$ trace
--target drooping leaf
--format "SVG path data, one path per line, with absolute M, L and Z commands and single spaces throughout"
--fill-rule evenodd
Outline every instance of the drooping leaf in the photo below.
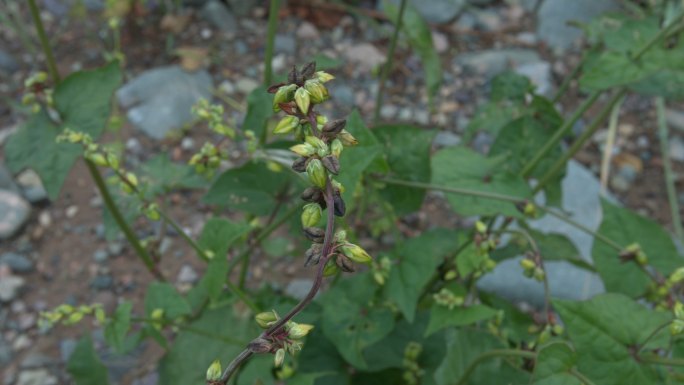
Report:
M 556 341 L 548 344 L 540 348 L 537 357 L 534 370 L 533 378 L 535 385 L 551 385 L 555 384 L 564 385 L 582 385 L 580 380 L 568 373 L 574 368 L 577 359 L 576 354 L 568 343 L 560 341 Z
M 44 110 L 30 117 L 26 123 L 10 138 L 5 148 L 6 161 L 10 169 L 15 173 L 27 168 L 33 169 L 40 177 L 50 198 L 57 198 L 66 177 L 75 161 L 82 152 L 80 146 L 70 144 L 56 143 L 56 138 L 65 128 L 86 133 L 97 140 L 105 129 L 110 113 L 110 101 L 113 93 L 121 84 L 121 74 L 118 63 L 113 62 L 103 67 L 90 71 L 79 71 L 69 76 L 56 87 L 53 96 L 55 109 L 59 114 L 61 120 L 59 124 L 52 121 Z
M 126 341 L 126 336 L 130 328 L 131 317 L 131 313 L 133 306 L 132 302 L 127 301 L 119 304 L 114 314 L 111 319 L 109 319 L 105 327 L 104 334 L 105 339 L 109 345 L 113 347 L 115 351 L 120 353 L 124 351 L 124 345 Z
M 621 294 L 610 293 L 598 296 L 583 302 L 562 301 L 558 300 L 553 302 L 577 351 L 577 364 L 579 371 L 597 383 L 608 385 L 637 385 L 658 383 L 658 377 L 654 368 L 635 359 L 633 347 L 641 344 L 657 329 L 672 318 L 669 314 L 648 309 Z M 650 341 L 648 348 L 665 347 L 669 338 L 665 329 Z
M 171 385 L 205 384 L 205 373 L 210 364 L 216 359 L 220 359 L 225 367 L 230 359 L 238 355 L 244 348 L 250 339 L 259 334 L 250 318 L 241 318 L 234 314 L 231 306 L 226 306 L 216 309 L 208 309 L 203 312 L 201 317 L 189 325 L 190 330 L 202 330 L 206 336 L 184 330 L 178 334 L 170 350 L 159 363 L 159 384 Z
M 394 302 L 407 320 L 413 321 L 415 314 L 417 303 L 424 288 L 434 273 L 436 268 L 447 255 L 456 251 L 459 246 L 457 235 L 454 231 L 443 229 L 436 229 L 424 233 L 418 237 L 408 240 L 401 244 L 392 252 L 392 256 L 396 263 L 392 266 L 389 277 L 385 286 L 385 296 Z
M 369 274 L 359 274 L 351 278 L 341 281 L 332 289 L 326 293 L 322 301 L 323 310 L 322 319 L 322 330 L 326 337 L 333 342 L 341 355 L 350 363 L 359 368 L 365 368 L 367 364 L 363 356 L 363 350 L 369 346 L 380 340 L 392 331 L 395 321 L 390 309 L 375 305 L 370 307 L 370 302 L 373 298 L 376 286 Z
M 211 251 L 217 257 L 225 257 L 232 244 L 245 234 L 250 231 L 250 226 L 243 222 L 234 222 L 221 218 L 210 218 L 205 224 L 197 242 L 202 249 Z
M 430 335 L 447 327 L 453 326 L 457 327 L 464 326 L 493 318 L 498 311 L 485 305 L 478 304 L 466 307 L 456 307 L 450 310 L 448 307 L 436 304 L 433 304 L 430 313 L 430 320 L 426 331 L 426 335 Z
M 180 316 L 191 314 L 191 309 L 188 303 L 176 290 L 170 283 L 154 282 L 149 285 L 145 298 L 145 312 L 150 316 L 155 309 L 162 309 L 163 311 L 164 318 L 169 319 L 174 319 Z
M 200 285 L 203 285 L 206 290 L 208 295 L 211 300 L 216 301 L 219 297 L 223 290 L 228 272 L 228 262 L 225 256 L 218 255 L 209 261 L 205 274 L 202 278 Z
M 442 68 L 440 58 L 435 49 L 433 44 L 431 31 L 429 26 L 416 9 L 410 3 L 406 5 L 402 20 L 402 30 L 406 35 L 411 46 L 421 59 L 423 66 L 426 85 L 428 96 L 431 104 L 442 82 Z M 388 1 L 383 1 L 383 7 L 386 14 L 394 24 L 398 18 L 400 8 Z
M 427 131 L 417 127 L 405 125 L 384 125 L 373 128 L 374 133 L 385 147 L 385 152 L 390 169 L 389 177 L 411 181 L 429 183 L 431 175 L 430 162 L 430 148 L 434 135 L 434 131 Z M 381 192 L 383 197 L 392 205 L 396 213 L 401 216 L 420 209 L 425 195 L 425 190 L 402 186 L 388 185 Z
M 267 92 L 267 88 L 264 86 L 259 86 L 250 93 L 247 98 L 247 112 L 242 127 L 243 130 L 250 130 L 254 132 L 256 137 L 260 138 L 266 129 L 267 120 L 273 115 L 273 110 L 272 106 L 273 102 L 273 95 Z
M 347 370 L 348 365 L 338 351 L 334 344 L 328 340 L 320 328 L 315 328 L 308 337 L 303 349 L 298 359 L 299 371 L 305 374 L 313 374 L 321 372 L 329 373 L 315 381 L 315 385 L 345 385 L 350 383 L 349 374 Z
M 90 335 L 86 333 L 79 341 L 76 346 L 67 363 L 67 370 L 77 385 L 109 385 L 107 369 L 99 359 L 94 349 Z
M 522 178 L 515 174 L 502 170 L 503 164 L 508 160 L 504 157 L 486 158 L 470 149 L 463 147 L 450 147 L 437 152 L 432 158 L 432 181 L 435 185 L 453 188 L 465 189 L 479 192 L 500 194 L 521 199 L 528 198 L 531 193 L 529 187 Z M 494 199 L 456 194 L 447 194 L 448 201 L 457 213 L 464 215 L 492 215 L 499 214 L 510 216 L 521 217 L 520 213 L 512 203 Z
M 621 208 L 602 199 L 603 219 L 597 232 L 623 247 L 637 242 L 649 258 L 649 265 L 654 267 L 662 274 L 666 276 L 681 265 L 684 261 L 677 251 L 670 236 L 656 223 L 625 208 Z M 607 291 L 623 293 L 633 297 L 643 295 L 650 280 L 634 261 L 628 262 L 621 261 L 618 251 L 597 238 L 594 243 L 592 250 L 594 264 L 606 287 Z
M 262 162 L 249 162 L 241 167 L 228 170 L 218 177 L 203 199 L 206 203 L 219 205 L 246 212 L 255 215 L 268 215 L 277 203 L 277 196 L 284 186 L 292 177 L 289 173 L 272 171 Z

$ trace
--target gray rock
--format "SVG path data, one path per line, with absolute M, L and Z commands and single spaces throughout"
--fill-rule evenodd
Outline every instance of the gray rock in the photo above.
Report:
M 231 10 L 238 16 L 245 16 L 249 15 L 254 8 L 261 3 L 257 0 L 227 0 Z
M 619 191 L 623 192 L 628 191 L 632 184 L 635 180 L 639 172 L 634 168 L 635 167 L 627 162 L 619 167 L 614 175 L 612 175 L 610 182 L 612 188 Z
M 97 275 L 91 282 L 91 287 L 96 290 L 108 290 L 112 288 L 114 282 L 113 278 L 109 275 Z
M 290 55 L 295 55 L 297 48 L 297 44 L 296 40 L 293 36 L 289 35 L 276 35 L 274 43 L 274 49 L 276 53 L 282 53 Z
M 65 339 L 61 341 L 59 345 L 60 349 L 60 355 L 61 359 L 63 362 L 67 362 L 74 351 L 76 347 L 77 343 L 77 341 L 73 339 Z
M 16 71 L 20 68 L 19 64 L 13 56 L 9 53 L 2 49 L 0 49 L 0 72 L 4 72 L 8 74 L 12 73 Z
M 524 63 L 515 68 L 515 72 L 521 75 L 528 77 L 535 86 L 537 93 L 547 96 L 551 96 L 553 89 L 553 82 L 551 68 L 551 64 L 544 61 L 534 62 Z
M 16 193 L 21 193 L 19 188 L 14 181 L 14 179 L 11 172 L 0 162 L 0 189 L 9 190 Z
M 487 6 L 493 3 L 494 3 L 495 0 L 467 0 L 467 1 L 470 5 L 479 6 Z
M 110 255 L 113 256 L 118 256 L 122 254 L 124 248 L 124 244 L 121 242 L 110 242 L 107 246 L 107 250 Z
M 461 142 L 461 138 L 460 136 L 448 131 L 441 131 L 433 138 L 433 146 L 437 148 L 448 147 L 459 145 Z
M 24 196 L 30 203 L 37 203 L 48 199 L 48 195 L 38 174 L 32 170 L 29 169 L 24 171 L 17 176 L 16 180 L 22 190 Z
M 193 139 L 190 137 L 184 137 L 181 142 L 181 149 L 185 151 L 190 151 L 194 150 L 195 143 Z
M 21 362 L 20 367 L 22 369 L 37 369 L 46 367 L 51 366 L 56 364 L 55 360 L 49 356 L 39 352 L 31 352 L 25 356 Z
M 669 126 L 676 129 L 684 131 L 684 111 L 680 111 L 671 109 L 666 109 L 666 120 Z
M 562 185 L 563 198 L 562 205 L 563 211 L 570 213 L 572 219 L 595 231 L 601 223 L 600 184 L 592 172 L 574 161 L 570 161 Z M 536 306 L 542 306 L 544 299 L 542 283 L 524 277 L 519 262 L 519 258 L 504 261 L 497 266 L 494 271 L 481 279 L 478 286 L 485 291 L 492 291 L 512 301 L 519 302 L 523 301 Z M 551 261 L 545 263 L 551 294 L 554 298 L 583 300 L 604 292 L 604 286 L 598 275 L 581 269 L 564 261 Z M 591 261 L 592 236 L 554 217 L 548 215 L 531 223 L 532 227 L 540 231 L 564 234 L 574 243 L 582 257 L 587 261 Z
M 380 114 L 382 118 L 382 119 L 389 120 L 394 118 L 397 113 L 398 109 L 397 106 L 390 104 L 386 104 L 382 106 L 381 105 Z
M 413 4 L 420 14 L 430 23 L 445 23 L 454 19 L 461 11 L 465 5 L 465 0 L 412 0 Z
M 369 43 L 359 43 L 361 44 L 346 45 L 342 47 L 342 54 L 347 60 L 357 65 L 363 70 L 368 71 L 384 63 L 386 59 L 386 55 L 373 45 Z
M 201 16 L 208 21 L 215 27 L 222 31 L 233 33 L 237 31 L 237 21 L 235 17 L 224 4 L 217 0 L 210 0 L 201 8 L 200 13 Z
M 93 254 L 93 260 L 96 262 L 101 264 L 106 262 L 109 256 L 108 252 L 106 250 L 102 249 L 97 249 Z
M 311 22 L 303 21 L 297 29 L 296 34 L 298 38 L 306 40 L 316 40 L 320 38 L 320 33 L 314 24 L 310 23 Z
M 193 120 L 191 108 L 199 99 L 203 98 L 207 99 L 211 98 L 213 85 L 211 77 L 204 69 L 190 74 L 177 66 L 170 66 L 153 69 L 145 72 L 121 88 L 117 93 L 118 100 L 124 108 L 129 108 L 127 115 L 130 121 L 139 129 L 149 136 L 155 139 L 163 139 L 171 130 L 179 128 Z
M 339 86 L 333 87 L 330 90 L 331 95 L 334 100 L 343 106 L 347 107 L 351 107 L 355 105 L 355 98 L 353 89 L 347 85 L 341 84 Z
M 21 277 L 16 276 L 12 275 L 3 275 L 0 279 L 0 302 L 8 302 L 14 300 L 24 286 L 25 280 Z
M 183 283 L 196 283 L 199 278 L 199 276 L 195 269 L 191 266 L 186 264 L 182 266 L 177 277 L 177 282 L 182 284 Z
M 0 189 L 0 240 L 8 239 L 17 233 L 27 221 L 30 213 L 30 206 L 20 195 L 8 190 Z
M 0 255 L 0 264 L 4 264 L 8 266 L 14 273 L 31 273 L 34 269 L 34 263 L 27 257 L 23 255 L 12 252 L 7 252 Z
M 554 51 L 561 52 L 571 47 L 573 43 L 581 37 L 582 33 L 580 29 L 576 27 L 569 26 L 568 22 L 572 21 L 581 22 L 587 22 L 605 12 L 619 9 L 619 2 L 615 0 L 575 0 L 571 1 L 563 0 L 545 0 L 539 10 L 538 19 L 537 34 L 541 40 L 545 41 Z
M 298 300 L 301 300 L 306 297 L 312 286 L 314 282 L 310 279 L 294 279 L 288 283 L 285 289 L 285 293 L 289 296 Z
M 244 77 L 238 80 L 236 84 L 236 87 L 238 91 L 246 95 L 250 94 L 251 92 L 259 86 L 259 83 L 255 80 L 250 78 Z
M 502 15 L 496 10 L 481 10 L 475 14 L 476 20 L 475 27 L 483 31 L 492 32 L 500 30 L 502 27 Z
M 13 358 L 13 354 L 12 347 L 5 341 L 4 337 L 0 336 L 0 366 L 4 366 L 8 364 L 12 359 Z
M 524 64 L 539 62 L 540 58 L 537 52 L 532 50 L 524 49 L 508 48 L 510 49 L 490 50 L 461 54 L 456 57 L 456 64 L 463 66 L 466 71 L 491 78 L 510 67 L 515 68 Z
M 684 141 L 681 137 L 677 136 L 672 136 L 669 141 L 669 154 L 671 158 L 676 161 L 684 161 Z
M 49 371 L 45 369 L 33 369 L 31 370 L 25 370 L 20 372 L 18 376 L 16 385 L 57 385 L 58 381 L 56 377 L 49 373 Z
M 481 131 L 476 134 L 472 141 L 472 145 L 475 150 L 483 154 L 487 154 L 490 148 L 494 141 L 494 138 L 487 132 Z

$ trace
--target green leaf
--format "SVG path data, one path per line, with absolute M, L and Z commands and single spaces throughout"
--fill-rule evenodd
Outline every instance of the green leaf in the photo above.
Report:
M 469 276 L 473 273 L 484 268 L 483 264 L 487 262 L 488 254 L 481 251 L 478 246 L 473 243 L 469 243 L 464 249 L 460 251 L 456 258 L 456 266 L 460 276 L 465 277 Z M 463 237 L 462 243 L 466 241 Z
M 322 328 L 325 335 L 337 348 L 340 354 L 350 363 L 359 368 L 365 368 L 367 364 L 363 356 L 363 350 L 381 339 L 391 332 L 394 326 L 394 317 L 390 309 L 375 305 L 371 307 L 370 302 L 373 298 L 376 286 L 369 274 L 359 274 L 351 278 L 341 281 L 332 289 L 326 293 L 322 301 L 323 310 L 322 319 Z
M 122 353 L 124 350 L 126 340 L 126 336 L 130 328 L 131 313 L 133 306 L 132 302 L 127 301 L 119 304 L 112 318 L 107 321 L 104 332 L 104 337 L 108 344 L 114 348 L 118 353 Z
M 474 305 L 466 307 L 456 307 L 452 309 L 438 304 L 433 304 L 430 313 L 430 321 L 425 333 L 429 336 L 438 331 L 451 326 L 461 327 L 489 319 L 495 316 L 498 311 L 485 305 Z
M 390 169 L 390 177 L 411 181 L 429 183 L 431 175 L 430 162 L 430 150 L 435 131 L 427 131 L 417 127 L 405 125 L 384 125 L 373 128 L 374 133 L 385 146 L 385 152 Z M 425 190 L 402 186 L 388 185 L 381 192 L 382 196 L 393 206 L 396 213 L 401 216 L 420 209 L 424 200 Z
M 188 325 L 190 329 L 180 331 L 175 340 L 170 350 L 159 363 L 159 384 L 170 385 L 204 384 L 206 370 L 214 359 L 221 359 L 224 368 L 229 360 L 238 355 L 245 347 L 249 339 L 259 334 L 250 318 L 242 318 L 233 313 L 232 307 L 227 306 L 216 309 L 208 309 L 203 312 L 201 318 Z M 203 335 L 192 332 L 187 330 L 201 330 Z
M 421 16 L 419 12 L 411 5 L 407 4 L 403 14 L 402 25 L 402 31 L 407 35 L 409 43 L 416 53 L 422 60 L 428 97 L 431 104 L 442 82 L 442 71 L 441 60 L 434 47 L 430 27 Z M 399 10 L 397 6 L 385 0 L 383 6 L 385 12 L 392 23 L 395 23 L 398 18 Z
M 160 154 L 153 157 L 141 165 L 138 174 L 148 182 L 147 185 L 150 189 L 145 193 L 155 196 L 166 193 L 175 189 L 193 189 L 204 188 L 207 183 L 205 178 L 195 173 L 192 167 L 186 164 L 182 164 L 171 161 L 167 154 Z
M 275 172 L 269 169 L 263 162 L 249 162 L 241 167 L 229 170 L 220 175 L 203 198 L 204 203 L 215 204 L 246 212 L 258 216 L 268 215 L 277 203 L 277 196 L 287 182 L 292 179 L 291 175 L 285 172 Z
M 597 296 L 588 301 L 580 302 L 564 301 L 560 300 L 554 301 L 554 307 L 560 314 L 569 336 L 577 351 L 577 363 L 579 371 L 597 383 L 604 385 L 638 385 L 658 383 L 655 370 L 650 366 L 642 364 L 635 359 L 633 349 L 647 339 L 650 334 L 671 319 L 670 314 L 650 310 L 623 295 L 611 293 Z M 664 331 L 655 337 L 647 347 L 654 349 L 667 346 L 669 335 Z
M 220 258 L 224 258 L 233 243 L 249 232 L 251 228 L 249 225 L 243 222 L 234 222 L 221 218 L 210 218 L 205 224 L 197 242 L 202 249 L 212 251 L 215 257 Z
M 407 320 L 413 321 L 418 301 L 425 286 L 429 281 L 438 265 L 443 262 L 446 256 L 456 251 L 459 245 L 456 232 L 445 229 L 436 229 L 425 232 L 418 237 L 410 239 L 397 246 L 391 255 L 395 262 L 390 271 L 390 275 L 385 286 L 385 296 L 394 302 Z
M 539 350 L 534 370 L 533 378 L 535 385 L 552 385 L 556 384 L 563 385 L 582 385 L 581 381 L 569 374 L 570 370 L 574 368 L 577 357 L 569 344 L 565 342 L 558 341 L 552 342 L 544 346 Z
M 487 333 L 478 330 L 450 329 L 447 335 L 447 352 L 443 361 L 434 373 L 435 382 L 439 385 L 452 385 L 458 382 L 468 366 L 474 362 L 479 356 L 491 350 L 503 348 L 502 343 L 495 337 Z M 517 368 L 512 367 L 503 357 L 492 357 L 480 363 L 469 378 L 463 385 L 496 385 L 529 384 L 529 374 Z
M 496 102 L 507 101 L 518 103 L 525 103 L 527 94 L 532 92 L 534 88 L 530 80 L 526 77 L 511 71 L 507 71 L 492 78 L 490 96 L 491 100 Z
M 67 370 L 77 385 L 109 385 L 107 369 L 97 356 L 92 344 L 91 335 L 87 334 L 79 340 L 67 363 Z
M 240 371 L 235 385 L 274 385 L 275 381 L 272 372 L 274 361 L 273 356 L 269 354 L 270 355 L 256 355 L 249 360 Z
M 603 220 L 597 232 L 624 247 L 637 242 L 648 257 L 649 265 L 655 267 L 657 271 L 666 276 L 684 262 L 678 253 L 669 234 L 662 229 L 658 224 L 625 208 L 621 208 L 602 199 Z M 605 285 L 607 291 L 624 293 L 632 297 L 643 295 L 651 281 L 634 261 L 625 263 L 620 260 L 619 251 L 599 240 L 595 240 L 592 250 L 594 265 Z
M 528 198 L 531 193 L 529 187 L 522 178 L 502 169 L 503 165 L 508 160 L 504 157 L 486 158 L 472 150 L 464 147 L 454 147 L 441 150 L 432 157 L 432 184 L 453 188 L 459 188 L 488 193 L 500 194 L 522 199 Z M 520 217 L 520 213 L 512 203 L 486 198 L 453 194 L 448 194 L 447 199 L 456 212 L 464 216 L 475 215 L 502 215 Z
M 382 152 L 382 146 L 370 130 L 365 125 L 358 111 L 354 110 L 347 119 L 346 129 L 358 140 L 359 144 L 352 147 L 345 147 L 340 157 L 340 175 L 334 179 L 342 183 L 345 188 L 343 195 L 348 211 L 353 202 L 354 193 L 364 172 Z
M 254 132 L 257 138 L 261 138 L 266 128 L 267 121 L 273 114 L 273 95 L 267 92 L 267 87 L 263 86 L 259 86 L 250 93 L 247 98 L 247 112 L 242 126 L 242 130 L 250 130 Z
M 349 374 L 347 370 L 348 365 L 338 351 L 336 347 L 324 334 L 320 328 L 315 328 L 309 336 L 298 359 L 299 372 L 306 374 L 313 374 L 321 372 L 329 373 L 316 381 L 316 385 L 346 385 L 350 383 Z
M 171 320 L 181 316 L 191 314 L 191 309 L 188 303 L 176 290 L 170 283 L 153 282 L 148 287 L 145 299 L 145 313 L 150 316 L 155 309 L 162 309 L 164 312 L 164 318 Z
M 207 294 L 212 301 L 216 301 L 220 296 L 223 290 L 228 273 L 228 262 L 225 256 L 217 256 L 210 260 L 205 273 L 200 283 L 202 285 L 206 288 Z
M 83 153 L 79 145 L 55 143 L 56 137 L 66 128 L 86 133 L 97 140 L 105 129 L 110 114 L 111 98 L 114 91 L 120 86 L 121 74 L 118 63 L 112 62 L 106 66 L 90 71 L 79 71 L 69 76 L 55 88 L 53 96 L 56 110 L 61 118 L 61 124 L 54 123 L 44 110 L 37 114 L 31 116 L 28 120 L 16 133 L 11 136 L 5 148 L 5 158 L 9 168 L 15 173 L 27 168 L 33 169 L 40 177 L 51 199 L 56 199 L 67 176 L 75 160 Z

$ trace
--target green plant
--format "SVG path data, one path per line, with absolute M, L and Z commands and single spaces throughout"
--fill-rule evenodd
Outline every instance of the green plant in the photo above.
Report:
M 175 164 L 164 155 L 151 158 L 135 169 L 111 146 L 98 142 L 110 114 L 110 99 L 121 78 L 118 63 L 60 78 L 52 54 L 47 54 L 52 84 L 42 74 L 29 84 L 39 84 L 30 102 L 40 106 L 7 145 L 7 161 L 14 171 L 30 166 L 41 175 L 52 198 L 56 197 L 73 162 L 82 155 L 107 206 L 106 222 L 119 226 L 154 279 L 147 288 L 142 315 L 126 301 L 110 315 L 97 304 L 59 307 L 44 314 L 42 325 L 75 324 L 90 316 L 103 329 L 107 344 L 122 353 L 148 338 L 167 350 L 159 365 L 160 383 L 269 384 L 555 384 L 638 385 L 682 382 L 682 354 L 684 265 L 669 233 L 654 222 L 606 200 L 602 201 L 603 220 L 595 232 L 561 210 L 561 178 L 567 163 L 629 92 L 669 99 L 681 97 L 681 49 L 682 13 L 667 7 L 653 7 L 650 14 L 607 16 L 584 26 L 594 46 L 574 75 L 589 96 L 567 119 L 557 112 L 552 101 L 536 93 L 528 78 L 506 72 L 492 81 L 490 99 L 471 122 L 468 131 L 488 130 L 495 139 L 487 156 L 462 145 L 430 152 L 434 132 L 407 125 L 378 125 L 369 130 L 357 111 L 344 120 L 326 120 L 314 107 L 328 98 L 326 82 L 333 77 L 312 64 L 291 71 L 286 82 L 250 94 L 243 130 L 225 123 L 223 107 L 200 101 L 193 111 L 222 140 L 207 144 L 185 164 Z M 309 242 L 293 236 L 295 250 L 306 256 L 305 265 L 316 265 L 312 289 L 297 303 L 269 288 L 246 284 L 253 253 L 279 227 L 303 233 Z M 130 224 L 139 217 L 173 226 L 207 267 L 200 281 L 184 295 L 164 281 L 156 239 L 138 239 Z M 477 283 L 501 262 L 519 256 L 520 274 L 539 282 L 545 298 L 538 308 L 527 312 L 495 294 L 481 291 Z M 398 230 L 399 219 L 423 206 L 426 190 L 440 191 L 454 214 L 479 217 L 472 228 L 435 227 L 409 237 Z M 609 292 L 582 302 L 558 299 L 550 291 L 548 264 L 560 260 L 599 275 Z M 216 210 L 195 240 L 165 211 L 165 196 L 174 189 L 207 189 L 202 199 Z M 96 355 L 88 335 L 79 342 L 67 366 L 77 384 L 108 383 L 106 370 Z M 536 230 L 532 221 L 550 215 L 592 236 L 591 259 L 585 259 L 565 234 Z M 561 145 L 574 123 L 605 95 L 609 95 L 589 126 L 565 151 Z M 243 142 L 243 165 L 223 170 L 226 142 Z M 385 233 L 394 236 L 393 246 L 372 245 L 374 260 L 356 244 Z M 338 273 L 352 269 L 351 260 L 370 266 L 343 280 Z M 233 221 L 220 216 L 225 207 L 245 215 Z M 326 275 L 336 275 L 327 290 L 314 300 Z M 50 49 L 39 18 L 35 18 L 44 50 Z M 661 132 L 665 132 L 662 98 L 657 101 Z M 270 124 L 273 112 L 283 111 L 286 116 Z M 235 357 L 223 371 L 220 360 Z M 539 204 L 539 193 L 543 192 L 547 203 Z M 104 179 L 99 171 L 104 168 L 111 178 Z M 279 135 L 269 143 L 268 131 Z M 306 201 L 304 206 L 293 197 L 299 195 Z M 53 86 L 50 96 L 40 93 Z M 675 189 L 669 175 L 668 190 Z

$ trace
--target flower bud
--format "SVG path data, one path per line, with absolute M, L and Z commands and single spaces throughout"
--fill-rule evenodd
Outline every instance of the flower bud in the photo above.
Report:
M 526 270 L 530 270 L 536 268 L 536 263 L 530 259 L 528 258 L 524 258 L 520 260 L 520 264 L 522 268 Z
M 280 103 L 287 103 L 293 100 L 294 92 L 297 86 L 293 84 L 289 84 L 291 85 L 286 85 L 279 88 L 276 92 L 274 96 L 273 103 L 273 108 L 274 112 L 280 111 Z
M 281 348 L 276 351 L 274 361 L 274 365 L 275 367 L 279 367 L 283 364 L 285 356 L 285 350 L 282 348 Z
M 480 221 L 478 221 L 475 223 L 475 227 L 478 233 L 485 234 L 487 233 L 487 225 L 484 223 Z
M 296 66 L 293 66 L 291 70 L 288 74 L 288 82 L 291 83 L 297 83 L 299 76 Z
M 301 216 L 302 227 L 314 227 L 318 223 L 322 216 L 322 210 L 321 206 L 316 203 L 310 203 L 305 205 Z
M 273 311 L 268 311 L 270 312 L 265 312 L 259 313 L 255 316 L 255 320 L 260 327 L 264 329 L 268 329 L 272 324 L 278 320 L 278 318 L 277 314 Z
M 315 185 L 321 188 L 325 188 L 327 181 L 327 174 L 322 163 L 320 159 L 311 159 L 306 168 L 307 173 L 310 181 Z
M 339 174 L 340 167 L 339 160 L 334 156 L 329 156 L 322 157 L 321 161 L 323 165 L 329 171 L 335 175 Z
M 347 257 L 343 255 L 337 255 L 335 261 L 337 265 L 343 272 L 347 272 L 350 273 L 355 271 L 354 269 L 353 262 Z
M 146 206 L 143 210 L 144 215 L 149 219 L 153 221 L 157 221 L 159 220 L 161 216 L 156 203 L 150 203 L 150 204 Z
M 346 211 L 346 205 L 343 199 L 340 194 L 336 194 L 333 196 L 334 208 L 334 215 L 339 217 L 343 217 L 345 215 Z
M 351 243 L 346 243 L 341 247 L 342 253 L 353 261 L 359 263 L 369 264 L 372 260 L 371 256 L 363 249 L 359 246 Z
M 323 273 L 324 277 L 328 277 L 336 274 L 339 272 L 339 268 L 336 263 L 332 260 L 328 260 L 324 268 Z
M 339 182 L 334 179 L 332 179 L 331 182 L 333 186 L 334 190 L 340 193 L 344 193 L 345 191 L 345 189 L 343 185 Z
M 533 275 L 536 280 L 540 282 L 544 281 L 545 277 L 545 273 L 544 270 L 539 267 L 538 267 L 534 269 L 534 271 Z
M 301 87 L 296 90 L 294 97 L 296 103 L 299 109 L 303 114 L 307 115 L 308 113 L 311 101 L 311 96 L 305 88 Z
M 316 152 L 316 148 L 308 143 L 304 143 L 296 145 L 290 147 L 290 150 L 299 155 L 304 157 L 308 157 L 312 155 Z
M 668 281 L 672 284 L 676 284 L 683 281 L 684 279 L 684 267 L 680 267 L 673 272 L 668 279 Z
M 292 132 L 299 124 L 299 119 L 295 116 L 288 115 L 279 121 L 274 129 L 274 134 L 286 134 Z
M 329 94 L 327 89 L 320 81 L 316 80 L 306 80 L 304 87 L 310 95 L 311 102 L 315 104 L 321 103 L 329 98 Z
M 306 237 L 313 242 L 318 243 L 323 243 L 325 234 L 325 230 L 321 228 L 313 227 L 307 227 L 303 229 L 303 230 Z
M 131 172 L 127 172 L 125 176 L 129 184 L 136 188 L 138 185 L 138 180 L 136 175 Z
M 347 235 L 345 230 L 339 230 L 335 233 L 334 240 L 337 243 L 341 243 L 346 241 L 346 239 Z
M 684 332 L 684 321 L 679 319 L 675 319 L 670 325 L 670 333 L 673 335 L 678 335 Z
M 300 339 L 306 336 L 315 326 L 308 324 L 299 324 L 294 322 L 290 322 L 287 327 L 288 331 L 288 336 L 293 339 Z
M 306 163 L 308 159 L 309 158 L 303 157 L 298 157 L 293 163 L 291 167 L 294 171 L 299 172 L 305 172 L 306 170 Z
M 207 370 L 206 375 L 206 381 L 208 382 L 212 382 L 220 380 L 222 373 L 222 369 L 220 361 L 217 359 L 212 362 L 212 363 Z
M 248 348 L 251 352 L 259 354 L 270 352 L 273 346 L 271 342 L 263 338 L 256 338 L 248 344 Z
M 322 71 L 319 71 L 314 74 L 317 79 L 321 82 L 324 83 L 334 79 L 335 77 L 332 75 L 326 72 Z
M 93 153 L 88 156 L 89 161 L 90 160 L 95 164 L 99 166 L 105 167 L 109 165 L 107 160 L 104 154 L 100 153 Z
M 346 120 L 344 119 L 336 119 L 325 124 L 322 130 L 326 134 L 331 136 L 335 136 L 339 134 L 343 130 L 346 125 Z
M 339 139 L 334 139 L 331 143 L 330 148 L 331 150 L 331 154 L 337 158 L 339 158 L 344 147 L 342 143 Z
M 350 133 L 344 129 L 338 134 L 337 138 L 341 141 L 343 145 L 348 146 L 354 146 L 358 144 L 358 142 L 354 136 Z
M 302 77 L 307 79 L 315 75 L 316 69 L 316 63 L 317 62 L 313 61 L 309 63 L 301 70 L 301 75 Z
M 306 260 L 304 266 L 307 267 L 313 265 L 317 265 L 319 262 L 322 255 L 322 245 L 318 243 L 314 243 L 305 253 Z
M 313 136 L 306 136 L 305 141 L 317 149 L 324 149 L 327 151 L 328 147 L 326 143 L 321 139 L 317 137 Z

